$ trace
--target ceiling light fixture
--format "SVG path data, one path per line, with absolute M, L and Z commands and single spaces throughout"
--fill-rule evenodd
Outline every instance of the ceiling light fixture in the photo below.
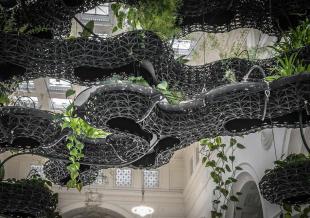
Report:
M 154 213 L 154 209 L 151 207 L 145 205 L 144 202 L 144 183 L 143 179 L 144 177 L 142 172 L 143 172 L 141 169 L 142 185 L 142 190 L 141 188 L 142 194 L 142 201 L 141 205 L 133 207 L 131 210 L 133 214 L 139 215 L 140 217 L 144 217 L 148 215 L 150 215 Z

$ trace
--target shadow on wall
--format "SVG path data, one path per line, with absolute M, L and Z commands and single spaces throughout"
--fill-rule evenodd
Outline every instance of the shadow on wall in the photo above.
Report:
M 96 206 L 88 206 L 86 207 L 80 208 L 69 211 L 63 214 L 62 215 L 63 218 L 127 218 L 114 211 Z

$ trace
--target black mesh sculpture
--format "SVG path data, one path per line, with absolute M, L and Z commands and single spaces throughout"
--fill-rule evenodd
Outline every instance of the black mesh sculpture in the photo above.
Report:
M 48 160 L 44 165 L 43 170 L 45 175 L 47 179 L 55 184 L 62 186 L 65 186 L 70 179 L 70 175 L 67 169 L 67 166 L 66 162 L 62 161 L 52 160 Z M 78 179 L 82 184 L 84 186 L 92 184 L 96 179 L 98 175 L 99 168 L 95 166 L 83 165 L 81 165 L 80 170 L 80 174 Z
M 36 109 L 8 106 L 6 107 L 0 107 L 0 133 L 1 135 L 0 140 L 2 148 L 19 149 L 33 149 L 37 147 L 52 146 L 61 136 L 61 130 L 60 125 L 53 121 L 52 114 L 46 111 L 43 111 Z
M 300 20 L 303 20 L 310 16 L 310 3 L 306 0 L 291 0 L 287 1 L 283 0 L 277 0 L 273 1 L 265 0 L 239 0 L 235 1 L 227 0 L 222 1 L 210 0 L 203 1 L 201 0 L 184 0 L 180 10 L 179 18 L 180 25 L 183 31 L 183 35 L 197 31 L 213 32 L 214 33 L 232 31 L 230 30 L 241 28 L 254 28 L 270 35 L 277 35 L 291 27 L 296 26 Z
M 180 8 L 178 12 L 178 21 L 176 25 L 180 26 L 185 34 L 195 31 L 218 32 L 225 32 L 239 28 L 254 28 L 259 29 L 269 34 L 277 34 L 287 27 L 296 25 L 299 21 L 309 17 L 309 2 L 306 0 L 278 0 L 274 1 L 264 0 L 238 0 L 234 1 L 228 0 L 223 1 L 211 0 L 206 1 L 202 0 L 183 0 Z M 119 2 L 132 5 L 138 4 L 139 0 L 118 0 L 114 1 L 108 0 L 97 0 L 93 1 L 87 0 L 53 0 L 49 1 L 23 1 L 22 3 L 10 4 L 2 2 L 2 5 L 6 7 L 2 12 L 2 20 L 10 18 L 16 22 L 16 28 L 19 29 L 27 24 L 28 28 L 42 26 L 50 30 L 49 34 L 39 34 L 38 37 L 50 37 L 54 35 L 67 35 L 70 31 L 71 19 L 78 13 L 84 12 L 101 4 L 109 2 Z
M 179 90 L 188 96 L 192 96 L 230 82 L 225 77 L 226 70 L 230 70 L 234 72 L 238 81 L 241 81 L 245 74 L 255 65 L 260 65 L 268 76 L 270 74 L 270 70 L 276 63 L 274 58 L 270 59 L 253 61 L 235 58 L 217 61 L 212 63 L 201 66 L 189 66 L 181 64 L 174 60 L 174 54 L 170 46 L 161 41 L 156 35 L 150 32 L 138 31 L 132 32 L 124 33 L 108 39 L 45 40 L 36 39 L 32 37 L 23 37 L 13 34 L 0 34 L 1 41 L 0 44 L 0 80 L 8 82 L 12 81 L 14 76 L 16 80 L 22 81 L 42 77 L 51 77 L 63 79 L 82 85 L 95 85 L 115 74 L 125 77 L 132 76 L 142 76 L 148 81 L 150 85 L 154 85 L 164 80 L 168 82 L 171 88 Z M 309 55 L 309 47 L 300 48 L 299 54 L 299 58 L 306 60 Z
M 283 167 L 276 168 L 272 170 L 265 174 L 259 184 L 260 189 L 261 193 L 265 199 L 272 203 L 281 204 L 288 204 L 292 205 L 297 204 L 297 205 L 308 204 L 310 201 L 310 192 L 309 187 L 310 183 L 309 179 L 310 173 L 310 160 L 305 160 L 289 164 L 287 166 Z
M 23 180 L 13 183 L 4 181 L 0 182 L 0 215 L 11 217 L 21 218 L 28 217 L 48 217 L 48 215 L 52 214 L 56 209 L 58 199 L 56 194 L 55 196 L 45 185 L 34 180 Z

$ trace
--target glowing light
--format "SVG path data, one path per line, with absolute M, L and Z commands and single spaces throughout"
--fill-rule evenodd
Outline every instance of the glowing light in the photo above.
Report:
M 140 205 L 140 206 L 133 207 L 131 211 L 132 211 L 132 213 L 136 214 L 142 217 L 146 216 L 147 215 L 153 214 L 154 213 L 154 209 L 150 207 L 144 205 Z

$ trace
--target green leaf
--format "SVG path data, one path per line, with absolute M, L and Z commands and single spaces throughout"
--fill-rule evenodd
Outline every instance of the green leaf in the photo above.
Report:
M 237 147 L 240 149 L 244 149 L 245 147 L 245 146 L 239 143 L 237 143 Z
M 232 138 L 230 138 L 230 146 L 232 146 L 236 145 L 237 142 L 236 139 Z
M 235 161 L 235 156 L 229 156 L 229 160 L 233 161 L 231 162 Z
M 168 88 L 168 83 L 165 81 L 163 81 L 157 85 L 157 88 L 161 90 L 167 90 Z
M 231 195 L 229 199 L 232 201 L 237 202 L 239 201 L 238 197 L 237 197 L 233 195 Z
M 91 36 L 94 29 L 94 21 L 92 20 L 88 22 L 87 22 L 85 26 L 87 28 L 84 28 L 82 32 L 81 31 L 80 35 L 82 38 L 87 38 Z
M 235 169 L 239 171 L 243 170 L 244 169 L 238 166 L 236 166 Z
M 227 163 L 225 166 L 225 167 L 228 172 L 231 172 L 231 169 Z
M 116 27 L 115 25 L 112 30 L 112 33 L 116 32 L 118 29 L 117 25 Z
M 71 97 L 69 96 L 75 95 L 76 91 L 72 89 L 68 89 L 65 94 L 66 98 Z
M 228 206 L 225 204 L 221 206 L 221 209 L 226 210 L 228 209 Z

